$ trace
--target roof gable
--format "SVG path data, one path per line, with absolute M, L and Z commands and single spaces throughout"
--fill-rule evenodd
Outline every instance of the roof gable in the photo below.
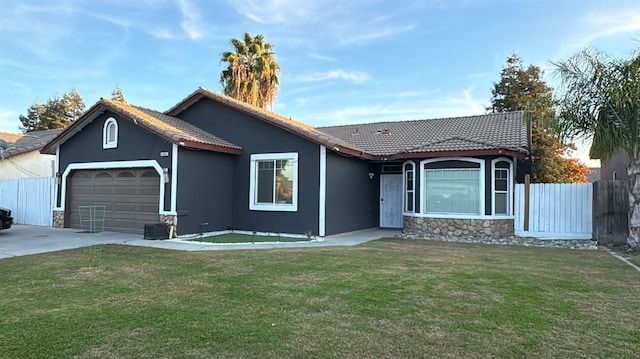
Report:
M 109 110 L 115 113 L 154 134 L 172 143 L 189 148 L 201 149 L 226 153 L 241 154 L 241 147 L 217 137 L 185 121 L 153 110 L 131 105 L 123 102 L 105 99 L 101 99 L 72 124 L 42 149 L 43 152 L 52 153 L 55 147 L 65 142 L 102 113 Z
M 177 116 L 188 108 L 202 99 L 205 98 L 226 106 L 289 132 L 335 151 L 358 157 L 372 159 L 373 156 L 354 144 L 320 130 L 312 126 L 243 102 L 201 87 L 164 113 L 171 116 Z

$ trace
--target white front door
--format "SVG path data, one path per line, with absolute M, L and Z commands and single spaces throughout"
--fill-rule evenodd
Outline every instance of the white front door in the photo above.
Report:
M 403 178 L 402 174 L 384 174 L 380 176 L 380 227 L 387 228 L 402 228 L 403 225 L 402 220 L 402 182 Z

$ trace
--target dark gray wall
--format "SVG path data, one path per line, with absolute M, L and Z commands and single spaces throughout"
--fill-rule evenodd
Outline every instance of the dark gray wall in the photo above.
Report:
M 60 146 L 60 159 L 59 172 L 64 172 L 68 165 L 72 163 L 99 162 L 141 160 L 156 160 L 162 168 L 171 168 L 171 158 L 172 144 L 127 120 L 109 111 L 99 116 Z M 102 139 L 104 121 L 110 117 L 116 118 L 118 125 L 118 147 L 113 149 L 102 149 Z M 171 188 L 169 184 L 165 184 L 165 211 L 170 209 Z M 163 151 L 169 152 L 169 157 L 161 157 L 159 153 Z
M 365 161 L 344 157 L 328 151 L 327 156 L 326 197 L 326 235 L 334 234 L 379 226 L 379 210 L 380 166 Z M 375 173 L 374 179 L 369 179 L 368 172 Z
M 628 154 L 625 151 L 621 150 L 620 151 L 607 160 L 601 160 L 601 164 L 600 177 L 601 180 L 613 180 L 613 173 L 616 172 L 616 180 L 628 180 L 627 167 L 630 161 Z
M 232 194 L 234 182 L 232 177 L 235 155 L 185 149 L 180 149 L 178 159 L 178 186 L 177 190 L 178 234 L 187 234 L 212 231 L 225 230 L 232 226 Z M 203 222 L 208 224 L 202 226 Z
M 233 185 L 232 228 L 242 230 L 304 234 L 308 231 L 318 234 L 319 212 L 319 146 L 298 136 L 248 115 L 207 99 L 202 99 L 178 115 L 178 117 L 243 148 L 242 155 L 234 157 Z M 250 154 L 269 153 L 282 153 L 285 152 L 298 152 L 298 212 L 249 211 Z

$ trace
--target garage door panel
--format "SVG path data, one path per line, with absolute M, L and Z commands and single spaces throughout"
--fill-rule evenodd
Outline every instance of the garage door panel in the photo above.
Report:
M 92 189 L 92 193 L 90 194 L 97 195 L 111 195 L 113 194 L 113 190 L 112 188 L 96 186 Z
M 89 206 L 104 205 L 104 230 L 137 233 L 143 233 L 144 224 L 158 222 L 160 183 L 159 175 L 152 169 L 115 169 L 111 170 L 81 170 L 71 176 L 70 197 L 70 218 L 72 228 L 83 229 L 80 219 L 79 206 Z M 102 217 L 100 212 L 96 217 Z M 88 216 L 84 212 L 83 217 Z M 87 222 L 83 225 L 87 227 Z
M 113 203 L 111 207 L 111 211 L 115 213 L 115 212 L 128 213 L 134 213 L 138 210 L 136 204 L 130 203 Z M 157 207 L 156 210 L 157 212 Z

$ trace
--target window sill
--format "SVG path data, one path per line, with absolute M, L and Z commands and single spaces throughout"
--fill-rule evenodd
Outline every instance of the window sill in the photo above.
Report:
M 255 211 L 263 211 L 284 212 L 297 212 L 297 205 L 271 205 L 257 204 L 254 204 L 250 205 L 250 210 Z
M 509 219 L 513 219 L 516 217 L 512 215 L 477 215 L 467 214 L 469 215 L 461 214 L 432 214 L 414 213 L 410 213 L 404 212 L 402 216 L 412 217 L 435 218 L 465 219 L 473 219 L 492 220 Z

